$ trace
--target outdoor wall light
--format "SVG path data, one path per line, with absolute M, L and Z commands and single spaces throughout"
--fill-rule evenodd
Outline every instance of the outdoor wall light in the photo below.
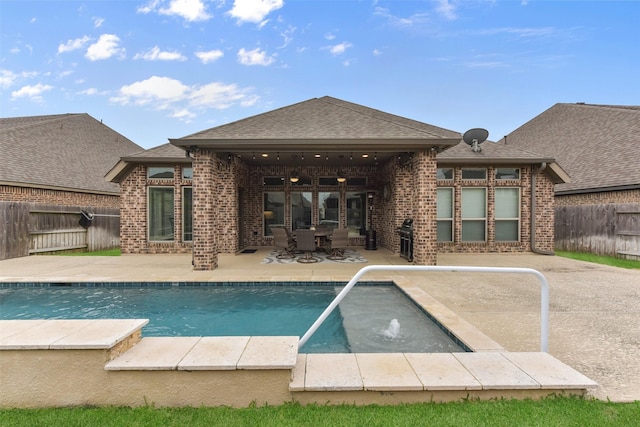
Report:
M 297 171 L 293 171 L 290 177 L 290 181 L 293 183 L 295 183 L 299 181 L 299 175 Z
M 347 179 L 341 171 L 338 172 L 337 182 L 340 183 L 344 183 L 346 180 Z

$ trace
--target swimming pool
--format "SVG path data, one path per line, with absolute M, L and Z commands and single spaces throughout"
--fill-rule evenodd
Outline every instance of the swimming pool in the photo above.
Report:
M 199 285 L 157 284 L 120 285 L 100 284 L 49 285 L 25 287 L 3 285 L 0 289 L 0 319 L 147 318 L 151 321 L 143 330 L 143 336 L 259 336 L 302 336 L 343 287 L 332 284 L 317 285 L 303 284 L 280 286 L 274 285 L 224 286 L 207 283 Z M 373 286 L 356 286 L 300 351 L 304 353 L 332 353 L 414 352 L 425 353 L 466 351 L 460 344 L 393 285 Z

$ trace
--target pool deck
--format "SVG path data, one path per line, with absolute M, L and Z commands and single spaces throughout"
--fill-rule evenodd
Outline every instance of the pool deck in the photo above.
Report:
M 599 384 L 589 392 L 597 398 L 618 401 L 640 401 L 640 323 L 637 319 L 640 312 L 640 272 L 552 257 L 530 254 L 500 254 L 482 255 L 453 254 L 438 256 L 438 265 L 460 265 L 534 268 L 544 274 L 550 284 L 550 355 Z M 40 256 L 0 261 L 0 282 L 108 282 L 167 281 L 171 282 L 200 281 L 232 282 L 239 281 L 347 281 L 361 268 L 367 265 L 409 265 L 405 260 L 387 250 L 367 251 L 357 248 L 369 262 L 349 264 L 336 263 L 264 265 L 260 262 L 271 249 L 263 247 L 253 254 L 219 255 L 219 268 L 213 271 L 192 271 L 190 255 L 127 255 L 119 257 L 76 257 Z M 540 317 L 539 286 L 535 278 L 511 275 L 401 271 L 372 273 L 365 278 L 410 283 L 422 290 L 496 342 L 509 352 L 492 355 L 512 354 L 517 358 L 519 354 L 538 353 L 540 349 Z M 303 358 L 305 366 L 317 364 L 317 356 L 299 355 L 296 364 Z M 358 365 L 366 366 L 367 361 L 363 359 Z

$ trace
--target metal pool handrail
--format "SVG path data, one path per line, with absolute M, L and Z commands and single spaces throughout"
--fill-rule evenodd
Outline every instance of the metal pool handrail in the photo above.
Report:
M 529 268 L 489 267 L 455 266 L 402 266 L 380 265 L 372 265 L 361 268 L 334 299 L 307 331 L 300 339 L 298 347 L 300 349 L 317 330 L 320 326 L 360 279 L 365 274 L 372 271 L 427 271 L 452 272 L 506 273 L 527 274 L 532 274 L 536 276 L 540 282 L 541 286 L 541 331 L 540 344 L 541 352 L 548 352 L 549 306 L 549 289 L 547 280 L 539 271 Z

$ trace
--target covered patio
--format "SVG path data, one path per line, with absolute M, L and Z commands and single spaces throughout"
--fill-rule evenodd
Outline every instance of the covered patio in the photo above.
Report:
M 436 154 L 460 142 L 461 134 L 329 97 L 321 97 L 169 141 L 172 145 L 182 148 L 193 163 L 193 265 L 195 270 L 210 270 L 218 267 L 218 253 L 233 253 L 245 247 L 271 245 L 273 227 L 284 227 L 293 231 L 322 224 L 335 228 L 348 228 L 351 245 L 365 246 L 365 239 L 376 241 L 374 245 L 392 249 L 400 245 L 397 229 L 405 218 L 413 218 L 415 242 L 414 263 L 422 265 L 436 264 Z

